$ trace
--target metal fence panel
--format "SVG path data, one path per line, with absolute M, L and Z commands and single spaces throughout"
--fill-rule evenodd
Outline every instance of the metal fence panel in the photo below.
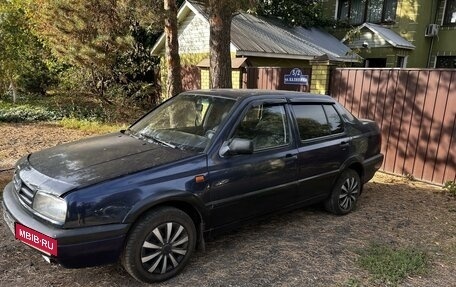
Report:
M 308 76 L 308 85 L 290 84 L 285 84 L 284 79 L 285 75 L 290 74 L 293 68 L 260 67 L 247 67 L 243 75 L 243 88 L 250 89 L 258 89 L 279 90 L 283 90 L 300 91 L 305 92 L 309 91 L 311 76 L 311 69 L 307 68 L 300 68 L 303 74 Z
M 340 102 L 356 116 L 375 120 L 381 127 L 383 140 L 382 151 L 386 156 L 382 168 L 385 171 L 401 175 L 410 175 L 417 179 L 441 184 L 449 180 L 456 180 L 456 92 L 456 70 L 426 69 L 373 69 L 339 68 L 333 71 L 330 94 Z

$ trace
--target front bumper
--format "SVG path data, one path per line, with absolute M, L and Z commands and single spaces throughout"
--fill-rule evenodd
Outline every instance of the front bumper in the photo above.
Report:
M 37 218 L 24 209 L 19 200 L 17 195 L 14 191 L 13 184 L 9 183 L 5 188 L 3 192 L 3 207 L 4 211 L 12 220 L 43 234 L 56 239 L 58 244 L 58 257 L 51 256 L 51 260 L 55 261 L 65 267 L 70 268 L 88 267 L 116 262 L 123 248 L 126 235 L 130 226 L 127 224 L 113 224 L 85 227 L 70 229 L 59 228 L 49 223 L 48 224 Z

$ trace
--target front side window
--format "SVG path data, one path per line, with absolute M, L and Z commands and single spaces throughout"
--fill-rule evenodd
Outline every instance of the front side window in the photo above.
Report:
M 397 0 L 339 0 L 338 3 L 338 20 L 348 22 L 349 24 L 356 25 L 361 24 L 365 22 L 376 23 L 387 23 L 394 22 L 396 15 L 397 4 Z
M 290 140 L 289 129 L 285 109 L 283 105 L 256 105 L 249 109 L 235 130 L 233 137 L 252 140 L 254 147 L 254 151 L 278 147 L 289 144 Z
M 303 141 L 339 133 L 344 131 L 341 118 L 332 105 L 308 104 L 310 105 L 293 105 L 293 109 L 298 127 L 300 138 Z
M 131 127 L 128 131 L 131 135 L 139 138 L 156 142 L 172 147 L 186 150 L 201 151 L 205 149 L 223 121 L 229 113 L 235 102 L 234 100 L 221 97 L 186 94 L 182 94 L 173 98 L 153 111 Z
M 446 25 L 456 25 L 456 0 L 448 0 L 446 1 L 445 14 L 443 24 Z

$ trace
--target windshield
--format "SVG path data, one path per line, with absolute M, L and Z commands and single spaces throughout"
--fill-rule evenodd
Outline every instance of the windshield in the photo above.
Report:
M 142 138 L 157 142 L 170 147 L 188 150 L 201 151 L 205 149 L 216 132 L 220 124 L 226 117 L 235 103 L 235 100 L 219 97 L 186 94 L 182 94 L 175 97 L 160 106 L 138 122 L 129 129 L 132 134 Z

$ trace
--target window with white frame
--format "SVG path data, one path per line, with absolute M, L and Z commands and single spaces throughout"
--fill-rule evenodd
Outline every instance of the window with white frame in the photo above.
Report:
M 337 19 L 348 23 L 354 25 L 361 24 L 365 22 L 376 23 L 391 23 L 395 21 L 396 15 L 397 4 L 398 0 L 339 0 L 338 2 Z
M 456 0 L 447 0 L 446 2 L 444 19 L 443 21 L 443 25 L 456 25 Z

